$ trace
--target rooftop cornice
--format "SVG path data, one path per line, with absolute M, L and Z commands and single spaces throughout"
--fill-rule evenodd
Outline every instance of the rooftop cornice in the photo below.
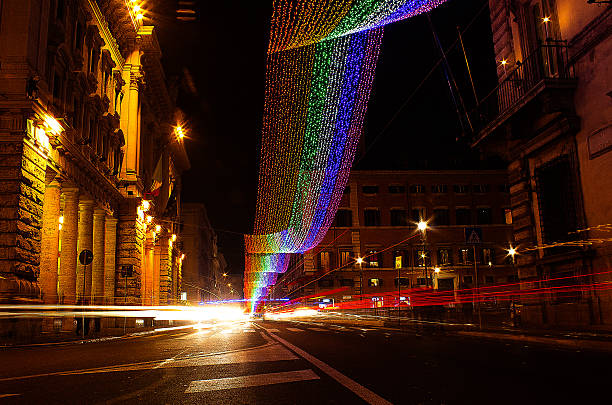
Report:
M 117 63 L 118 68 L 122 68 L 125 62 L 125 60 L 121 54 L 118 43 L 115 38 L 111 32 L 109 27 L 107 21 L 102 13 L 95 0 L 88 0 L 88 3 L 92 11 L 93 17 L 100 31 L 100 34 L 105 43 L 106 48 L 107 48 L 112 56 L 113 60 Z

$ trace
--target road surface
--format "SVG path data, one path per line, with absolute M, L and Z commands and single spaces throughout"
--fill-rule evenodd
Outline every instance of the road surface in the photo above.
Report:
M 381 328 L 293 322 L 254 321 L 221 323 L 194 328 L 168 330 L 160 333 L 92 342 L 0 348 L 0 403 L 33 404 L 115 404 L 132 403 L 165 404 L 510 404 L 610 403 L 607 387 L 611 376 L 610 367 L 612 354 L 559 349 L 465 337 L 430 334 L 423 335 Z

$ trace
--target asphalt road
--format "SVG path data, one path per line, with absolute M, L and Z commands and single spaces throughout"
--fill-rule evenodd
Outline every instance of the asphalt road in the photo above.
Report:
M 523 404 L 527 403 L 550 404 L 568 403 L 579 404 L 610 403 L 607 389 L 612 373 L 610 369 L 612 354 L 575 351 L 463 337 L 431 334 L 423 335 L 380 328 L 369 328 L 310 323 L 260 321 L 207 325 L 201 329 L 178 329 L 156 334 L 96 342 L 30 346 L 0 349 L 0 403 L 35 404 L 91 404 L 138 403 L 161 404 L 385 404 Z

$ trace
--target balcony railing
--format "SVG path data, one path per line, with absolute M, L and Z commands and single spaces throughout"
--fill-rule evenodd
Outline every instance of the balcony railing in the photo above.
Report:
M 485 136 L 539 92 L 545 85 L 568 80 L 574 78 L 573 66 L 568 64 L 568 48 L 564 41 L 555 41 L 549 40 L 537 48 L 522 62 L 517 62 L 516 67 L 505 75 L 502 81 L 494 90 L 481 100 L 478 106 L 472 115 L 472 119 L 480 133 L 476 138 L 481 138 Z

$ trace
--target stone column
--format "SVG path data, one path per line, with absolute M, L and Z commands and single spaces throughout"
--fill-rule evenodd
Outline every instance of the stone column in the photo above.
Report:
M 106 212 L 101 209 L 95 209 L 93 216 L 93 260 L 91 268 L 92 274 L 91 295 L 93 303 L 98 304 L 103 303 L 104 293 L 104 281 L 105 259 L 105 222 Z
M 49 304 L 57 303 L 58 297 L 58 268 L 59 246 L 59 228 L 60 206 L 60 184 L 56 181 L 52 181 L 45 189 L 43 207 L 43 218 L 41 242 L 40 271 L 40 277 L 39 279 L 44 303 Z
M 77 256 L 82 251 L 86 249 L 93 251 L 93 210 L 94 202 L 91 200 L 82 200 L 79 204 L 78 239 L 78 243 Z M 77 289 L 76 291 L 79 303 L 86 303 L 90 302 L 91 292 L 91 282 L 92 278 L 91 269 L 91 265 L 85 266 L 78 263 L 77 272 Z
M 156 238 L 154 247 L 154 251 L 153 274 L 153 300 L 152 305 L 160 305 L 160 287 L 162 267 L 161 264 L 162 246 L 159 234 Z
M 62 232 L 58 295 L 60 303 L 67 304 L 76 304 L 76 276 L 77 254 L 78 217 L 79 197 L 79 192 L 78 188 L 62 188 L 62 192 L 64 196 L 64 222 Z
M 109 305 L 115 305 L 115 290 L 116 268 L 116 251 L 117 227 L 118 219 L 108 216 L 107 215 L 105 222 L 105 235 L 104 242 L 105 240 L 104 271 L 104 304 Z
M 143 297 L 142 301 L 143 305 L 152 305 L 153 303 L 152 297 L 153 291 L 154 278 L 153 274 L 154 256 L 154 246 L 153 239 L 150 235 L 148 231 L 144 246 L 143 258 L 142 283 L 143 288 L 142 291 Z

